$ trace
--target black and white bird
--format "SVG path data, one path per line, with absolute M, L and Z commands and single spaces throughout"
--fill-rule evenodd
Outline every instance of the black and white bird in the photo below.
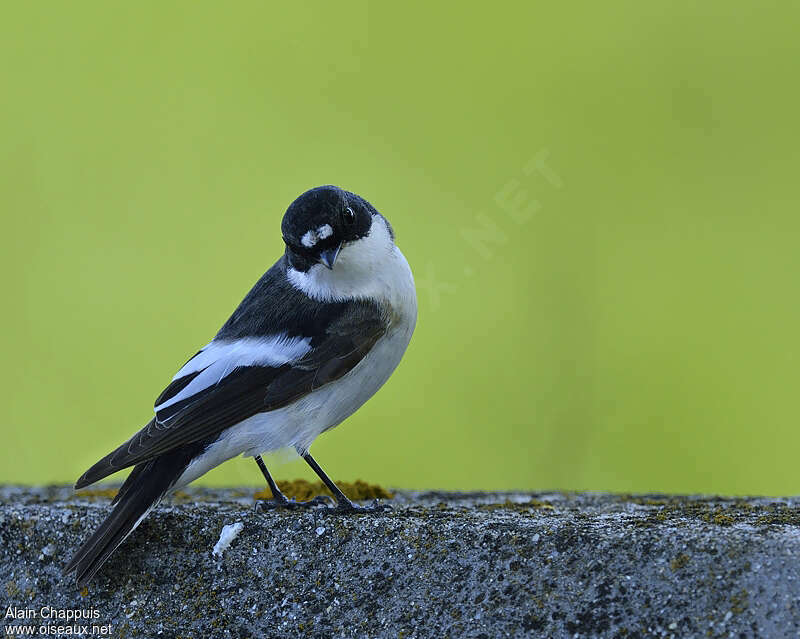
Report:
M 272 490 L 275 506 L 300 506 L 281 494 L 260 456 L 266 452 L 293 447 L 315 471 L 335 496 L 338 510 L 349 511 L 369 509 L 351 503 L 307 452 L 317 436 L 348 418 L 385 383 L 402 358 L 415 328 L 417 308 L 412 270 L 395 242 L 392 226 L 367 200 L 335 186 L 321 186 L 303 193 L 287 209 L 281 224 L 285 254 L 263 275 L 212 340 L 181 368 L 155 402 L 153 419 L 132 438 L 92 466 L 76 481 L 76 489 L 84 488 L 123 468 L 134 467 L 113 501 L 114 510 L 70 560 L 63 572 L 76 572 L 78 584 L 86 583 L 164 495 L 183 487 L 226 460 L 241 454 L 254 457 Z

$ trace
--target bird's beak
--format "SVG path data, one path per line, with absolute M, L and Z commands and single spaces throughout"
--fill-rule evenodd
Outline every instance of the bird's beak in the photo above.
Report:
M 328 269 L 332 269 L 339 253 L 342 247 L 342 243 L 340 243 L 334 248 L 325 250 L 320 253 L 319 262 L 326 266 Z

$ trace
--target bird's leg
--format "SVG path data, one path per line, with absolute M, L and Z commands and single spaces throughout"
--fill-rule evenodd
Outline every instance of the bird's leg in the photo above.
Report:
M 353 503 L 336 485 L 327 475 L 308 452 L 297 451 L 301 456 L 309 465 L 333 494 L 336 500 L 336 505 L 335 510 L 342 512 L 379 512 L 393 509 L 387 504 L 379 504 L 376 499 L 371 506 L 361 506 Z
M 289 503 L 287 499 L 280 490 L 269 472 L 260 455 L 256 455 L 254 459 L 259 467 L 267 482 L 271 491 L 273 498 L 277 505 L 281 506 L 285 506 Z
M 274 498 L 270 501 L 258 501 L 258 509 L 270 509 L 285 508 L 290 509 L 311 507 L 322 503 L 329 504 L 329 498 L 324 496 L 319 496 L 305 502 L 298 502 L 293 499 L 288 499 L 280 490 L 269 472 L 260 455 L 256 455 L 255 460 L 266 480 Z

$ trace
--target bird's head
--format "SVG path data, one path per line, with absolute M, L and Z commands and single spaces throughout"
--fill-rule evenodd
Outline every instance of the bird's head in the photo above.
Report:
M 281 228 L 289 264 L 294 270 L 305 273 L 317 265 L 333 270 L 336 265 L 355 265 L 369 260 L 376 248 L 384 248 L 390 251 L 393 245 L 393 233 L 390 225 L 374 208 L 371 204 L 358 195 L 330 185 L 310 189 L 298 197 L 288 208 L 283 218 Z M 378 233 L 372 233 L 376 224 L 381 226 Z M 378 243 L 386 247 L 376 247 Z

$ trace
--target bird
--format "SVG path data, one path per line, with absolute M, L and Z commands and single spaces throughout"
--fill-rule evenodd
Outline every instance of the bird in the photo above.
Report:
M 65 576 L 74 572 L 78 586 L 85 585 L 163 497 L 183 487 L 225 461 L 240 455 L 254 458 L 274 496 L 266 507 L 319 507 L 322 500 L 338 512 L 376 511 L 387 505 L 360 506 L 351 502 L 325 473 L 308 451 L 318 435 L 339 425 L 365 403 L 389 378 L 405 353 L 417 321 L 416 291 L 410 266 L 395 242 L 395 232 L 387 219 L 362 196 L 329 184 L 305 191 L 289 205 L 281 221 L 284 254 L 263 274 L 210 342 L 183 365 L 155 401 L 153 418 L 128 440 L 89 468 L 75 483 L 75 490 L 84 488 L 120 470 L 133 467 L 112 502 L 113 510 L 63 568 Z M 293 448 L 310 466 L 334 495 L 335 505 L 324 497 L 301 503 L 288 499 L 281 493 L 262 459 L 263 453 Z

